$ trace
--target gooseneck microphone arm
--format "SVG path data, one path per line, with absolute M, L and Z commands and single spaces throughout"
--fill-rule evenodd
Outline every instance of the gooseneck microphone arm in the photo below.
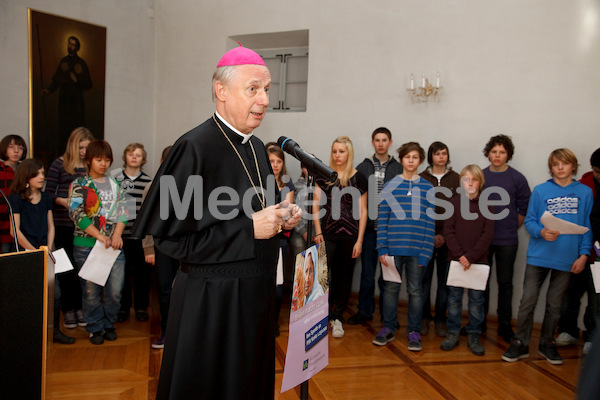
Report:
M 304 164 L 312 174 L 317 175 L 331 182 L 335 182 L 337 179 L 337 172 L 336 172 L 313 155 L 303 150 L 296 142 L 289 138 L 282 136 L 277 141 L 280 148 Z
M 15 247 L 15 251 L 19 253 L 18 237 L 15 224 L 13 210 L 11 205 L 8 199 L 1 189 L 0 193 L 4 199 L 8 206 L 9 212 L 9 217 L 12 229 L 14 235 Z

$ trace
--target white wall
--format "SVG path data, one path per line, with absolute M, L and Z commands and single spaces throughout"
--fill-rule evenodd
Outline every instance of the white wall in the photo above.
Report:
M 226 37 L 234 35 L 306 29 L 310 30 L 308 105 L 305 113 L 270 113 L 256 133 L 266 142 L 282 135 L 291 137 L 325 161 L 329 159 L 329 147 L 335 137 L 346 134 L 354 141 L 357 163 L 371 153 L 370 134 L 377 126 L 386 126 L 393 131 L 395 147 L 409 140 L 418 140 L 425 148 L 435 139 L 449 144 L 454 168 L 459 170 L 468 163 L 488 164 L 481 152 L 488 138 L 501 132 L 512 136 L 517 148 L 511 164 L 526 175 L 532 188 L 548 178 L 546 162 L 549 151 L 559 147 L 570 147 L 579 157 L 583 170 L 587 170 L 590 153 L 600 145 L 599 80 L 600 52 L 598 33 L 598 2 L 589 0 L 548 2 L 543 0 L 494 2 L 469 0 L 451 4 L 445 1 L 364 1 L 324 2 L 312 0 L 275 4 L 269 0 L 205 2 L 157 0 L 157 120 L 158 144 L 163 145 L 207 118 L 214 106 L 210 102 L 210 77 L 217 61 L 226 48 Z M 439 70 L 445 95 L 438 104 L 413 104 L 405 93 L 411 71 L 419 83 L 422 71 L 432 80 Z M 514 314 L 520 300 L 527 236 L 522 228 L 515 280 Z M 297 162 L 288 161 L 293 177 L 298 173 Z M 492 299 L 497 291 L 495 283 L 492 288 Z M 496 311 L 494 299 L 490 310 Z M 539 306 L 536 319 L 541 317 Z
M 10 134 L 17 134 L 25 138 L 29 137 L 28 101 L 29 95 L 28 66 L 28 8 L 106 27 L 107 37 L 105 111 L 105 139 L 112 144 L 115 160 L 113 166 L 120 167 L 123 147 L 136 140 L 146 145 L 152 154 L 154 149 L 155 117 L 154 107 L 155 71 L 154 55 L 155 51 L 154 29 L 154 19 L 149 16 L 149 0 L 104 0 L 100 2 L 91 0 L 70 1 L 52 0 L 0 0 L 0 100 L 1 137 Z M 152 171 L 155 167 L 155 157 L 151 157 L 147 168 Z
M 435 139 L 449 144 L 455 170 L 471 162 L 487 165 L 480 151 L 489 137 L 502 132 L 512 136 L 517 149 L 511 164 L 526 175 L 532 188 L 548 178 L 546 160 L 551 149 L 569 146 L 579 158 L 583 171 L 588 169 L 589 154 L 600 145 L 599 81 L 600 51 L 598 32 L 599 5 L 596 0 L 508 0 L 501 2 L 466 0 L 461 2 L 405 0 L 401 2 L 390 0 L 303 1 L 291 2 L 224 0 L 141 0 L 120 1 L 0 0 L 0 116 L 5 134 L 27 132 L 27 7 L 108 26 L 107 62 L 106 136 L 116 149 L 142 137 L 150 149 L 149 171 L 156 169 L 160 150 L 186 131 L 204 121 L 214 109 L 210 96 L 210 79 L 216 63 L 227 47 L 227 37 L 234 35 L 310 29 L 308 111 L 303 113 L 270 113 L 256 133 L 264 142 L 288 135 L 326 162 L 333 138 L 345 134 L 354 140 L 357 163 L 372 152 L 369 135 L 377 126 L 386 126 L 393 131 L 395 147 L 409 140 L 418 140 L 425 148 Z M 445 94 L 439 103 L 413 104 L 405 93 L 411 71 L 418 82 L 423 71 L 432 81 L 439 70 Z M 514 309 L 518 309 L 527 241 L 527 234 L 522 231 L 515 284 Z M 298 163 L 287 161 L 293 177 L 298 176 Z M 156 9 L 154 19 L 149 17 L 148 8 Z

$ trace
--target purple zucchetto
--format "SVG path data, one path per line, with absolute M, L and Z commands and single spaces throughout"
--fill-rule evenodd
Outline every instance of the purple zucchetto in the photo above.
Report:
M 220 60 L 216 68 L 226 66 L 247 65 L 259 65 L 266 66 L 264 61 L 259 54 L 252 50 L 241 46 L 241 43 L 238 47 L 234 48 L 226 52 Z

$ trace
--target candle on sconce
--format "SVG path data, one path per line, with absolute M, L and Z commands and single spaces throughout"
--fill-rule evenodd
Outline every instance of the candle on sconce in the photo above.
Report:
M 410 79 L 410 89 L 413 90 L 414 88 L 414 77 L 412 73 L 411 72 Z
M 422 87 L 425 87 L 425 82 L 426 80 L 424 72 L 422 75 Z
M 436 79 L 436 87 L 439 88 L 440 86 L 440 76 L 439 72 L 437 72 Z

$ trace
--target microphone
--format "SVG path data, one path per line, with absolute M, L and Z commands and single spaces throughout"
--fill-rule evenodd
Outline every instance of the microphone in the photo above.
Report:
M 306 166 L 309 171 L 331 182 L 335 182 L 337 179 L 337 172 L 333 171 L 329 166 L 325 165 L 322 161 L 311 154 L 303 150 L 296 142 L 289 138 L 282 136 L 277 141 L 280 148 L 298 160 Z

